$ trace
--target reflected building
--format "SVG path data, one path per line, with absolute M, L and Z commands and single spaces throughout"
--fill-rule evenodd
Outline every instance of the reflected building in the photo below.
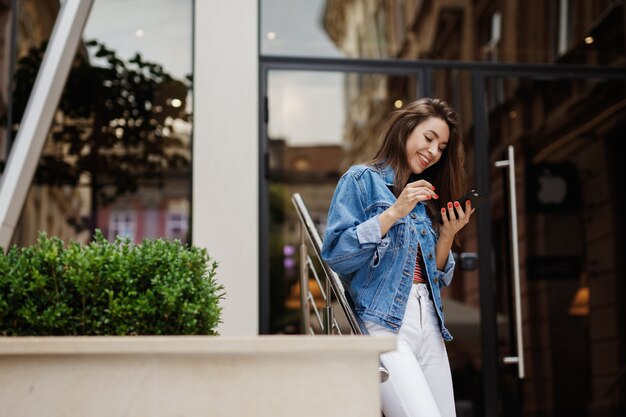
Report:
M 0 23 L 3 29 L 0 35 L 3 53 L 0 57 L 0 77 L 2 95 L 0 103 L 0 113 L 7 119 L 8 109 L 12 101 L 9 95 L 9 83 L 13 81 L 12 72 L 14 63 L 28 54 L 31 48 L 38 48 L 51 34 L 60 5 L 58 1 L 48 0 L 31 0 L 20 3 L 18 12 L 11 9 L 11 2 L 4 2 L 0 7 Z M 84 204 L 86 196 L 78 190 L 68 187 L 56 187 L 45 185 L 33 185 L 27 195 L 20 220 L 14 234 L 13 243 L 21 246 L 33 244 L 41 230 L 65 240 L 85 241 L 85 234 L 81 235 L 71 223 L 72 219 L 81 217 L 81 208 Z M 5 122 L 0 129 L 0 161 L 5 162 L 10 146 L 10 141 Z M 17 13 L 15 33 L 15 61 L 11 57 L 11 19 L 13 13 Z M 53 152 L 50 147 L 46 146 L 43 152 Z
M 34 243 L 40 230 L 69 241 L 87 242 L 94 228 L 101 229 L 107 238 L 128 237 L 137 243 L 144 238 L 165 237 L 189 242 L 190 199 L 191 123 L 192 103 L 190 97 L 191 73 L 185 81 L 172 77 L 163 65 L 143 59 L 141 50 L 137 50 L 135 57 L 121 57 L 105 45 L 107 39 L 87 39 L 80 43 L 64 92 L 45 143 L 35 179 L 30 188 L 19 223 L 13 236 L 13 243 L 24 246 Z M 11 38 L 11 9 L 7 4 L 0 17 L 6 28 L 2 69 L 3 99 L 0 108 L 7 122 L 11 119 L 15 135 L 37 70 L 60 8 L 60 1 L 30 0 L 17 2 L 15 40 Z M 0 141 L 0 160 L 4 161 L 10 149 L 10 137 L 3 129 Z M 103 1 L 91 10 L 90 20 L 97 21 L 101 10 L 107 11 Z M 12 42 L 15 48 L 15 60 L 10 59 Z M 7 111 L 12 102 L 12 112 Z
M 485 88 L 487 102 L 490 164 L 505 157 L 509 145 L 516 147 L 517 164 L 523 317 L 527 374 L 519 393 L 504 401 L 519 406 L 524 416 L 555 415 L 566 410 L 577 415 L 603 415 L 626 401 L 623 388 L 626 316 L 622 275 L 626 269 L 622 256 L 625 225 L 620 214 L 624 187 L 618 178 L 626 160 L 616 146 L 626 133 L 626 87 L 623 80 L 535 78 L 531 73 L 487 78 Z M 497 63 L 534 63 L 618 66 L 626 64 L 623 1 L 460 1 L 430 0 L 354 1 L 327 0 L 323 26 L 346 57 L 384 59 L 466 61 Z M 366 160 L 373 154 L 384 117 L 396 106 L 422 95 L 413 81 L 393 76 L 352 74 L 346 76 L 345 91 L 348 104 L 345 129 L 351 163 Z M 507 186 L 500 172 L 490 168 L 493 249 L 496 257 L 497 305 L 500 312 L 511 314 L 508 231 Z M 460 111 L 468 148 L 468 168 L 473 171 L 474 142 L 484 139 L 474 137 L 471 73 L 467 69 L 432 70 L 429 93 L 447 100 Z M 480 308 L 478 273 L 458 270 L 448 295 Z M 476 251 L 476 228 L 465 229 L 461 251 Z M 479 350 L 475 350 L 473 360 L 480 361 Z M 505 333 L 500 342 L 511 340 Z M 450 357 L 455 360 L 453 343 Z M 505 371 L 504 382 L 511 380 Z
M 530 1 L 452 1 L 418 0 L 367 1 L 327 0 L 322 23 L 329 36 L 346 57 L 365 59 L 380 59 L 474 61 L 517 63 L 587 64 L 594 65 L 624 65 L 623 6 L 619 1 L 574 2 L 563 0 L 556 2 Z M 367 160 L 372 153 L 377 139 L 375 132 L 379 132 L 384 118 L 394 107 L 415 99 L 415 92 L 419 90 L 412 78 L 377 75 L 347 74 L 345 94 L 349 103 L 346 127 L 353 162 Z M 472 110 L 470 81 L 466 72 L 441 70 L 433 73 L 432 88 L 460 111 L 467 131 L 471 128 Z M 505 97 L 505 92 L 516 91 L 519 80 L 491 80 L 487 86 L 491 108 L 501 105 L 511 97 Z M 509 113 L 514 110 L 508 102 Z M 527 22 L 533 22 L 531 30 Z
M 333 145 L 291 146 L 283 139 L 271 139 L 270 144 L 270 173 L 272 180 L 281 185 L 282 202 L 286 218 L 284 223 L 282 235 L 286 244 L 298 246 L 300 240 L 299 221 L 290 198 L 294 193 L 300 193 L 307 203 L 307 207 L 319 233 L 323 236 L 329 204 L 341 174 L 340 168 L 345 155 L 341 146 Z
M 104 192 L 115 197 L 98 206 L 96 214 L 96 225 L 110 241 L 119 236 L 138 243 L 145 238 L 151 239 L 158 238 L 177 239 L 185 243 L 190 243 L 190 222 L 191 130 L 191 108 L 187 100 L 190 88 L 178 79 L 153 84 L 149 100 L 152 107 L 145 122 L 155 127 L 146 131 L 146 135 L 151 137 L 153 143 L 144 146 L 117 148 L 115 160 L 121 163 L 131 155 L 143 166 L 127 170 L 135 179 L 136 189 L 129 190 L 120 195 L 115 192 L 119 175 L 114 171 L 102 179 Z M 155 163 L 150 163 L 150 151 L 146 152 L 146 147 L 155 147 L 154 152 Z M 131 115 L 124 124 L 128 126 L 134 120 Z M 121 126 L 110 126 L 115 130 Z M 140 116 L 136 123 L 142 121 Z

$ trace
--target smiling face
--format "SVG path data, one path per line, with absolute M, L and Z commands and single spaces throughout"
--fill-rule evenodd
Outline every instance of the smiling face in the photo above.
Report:
M 448 144 L 450 132 L 448 125 L 441 119 L 432 117 L 417 125 L 409 136 L 406 143 L 406 149 L 407 161 L 411 171 L 415 174 L 420 174 L 440 160 L 443 152 Z

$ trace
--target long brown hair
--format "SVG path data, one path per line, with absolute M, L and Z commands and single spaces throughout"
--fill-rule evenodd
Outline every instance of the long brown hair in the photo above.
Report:
M 395 172 L 394 193 L 397 198 L 410 180 L 425 179 L 435 186 L 439 199 L 429 200 L 427 204 L 428 210 L 431 217 L 448 202 L 459 198 L 467 192 L 466 187 L 465 154 L 462 134 L 459 127 L 459 121 L 456 111 L 442 99 L 423 98 L 409 104 L 403 108 L 395 111 L 391 114 L 381 134 L 379 147 L 373 158 L 368 164 L 376 166 L 391 166 Z M 422 174 L 413 178 L 406 152 L 406 144 L 409 136 L 417 126 L 430 118 L 439 118 L 448 125 L 450 132 L 449 141 L 438 162 L 425 170 Z

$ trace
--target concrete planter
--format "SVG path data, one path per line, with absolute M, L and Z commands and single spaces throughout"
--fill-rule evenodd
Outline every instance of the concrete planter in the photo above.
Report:
M 15 417 L 72 417 L 77 416 L 103 417 L 218 416 L 222 417 L 263 416 L 293 416 L 302 417 L 337 416 L 380 417 L 380 405 L 378 365 L 378 354 L 396 348 L 394 339 L 357 336 L 266 336 L 252 337 L 170 336 L 164 337 L 143 336 L 139 337 L 62 337 L 0 338 L 0 400 L 3 415 Z

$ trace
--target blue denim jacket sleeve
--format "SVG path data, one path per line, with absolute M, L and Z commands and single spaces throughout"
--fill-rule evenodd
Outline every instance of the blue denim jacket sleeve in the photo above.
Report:
M 347 173 L 340 180 L 335 191 L 329 210 L 327 226 L 322 247 L 322 259 L 336 272 L 341 275 L 347 275 L 370 263 L 374 266 L 378 264 L 389 246 L 389 237 L 382 238 L 378 216 L 367 218 L 363 202 L 363 191 L 357 181 L 351 173 Z
M 443 271 L 437 270 L 437 277 L 439 280 L 441 286 L 448 286 L 452 280 L 455 266 L 455 261 L 453 256 L 452 251 L 450 251 L 445 265 Z

